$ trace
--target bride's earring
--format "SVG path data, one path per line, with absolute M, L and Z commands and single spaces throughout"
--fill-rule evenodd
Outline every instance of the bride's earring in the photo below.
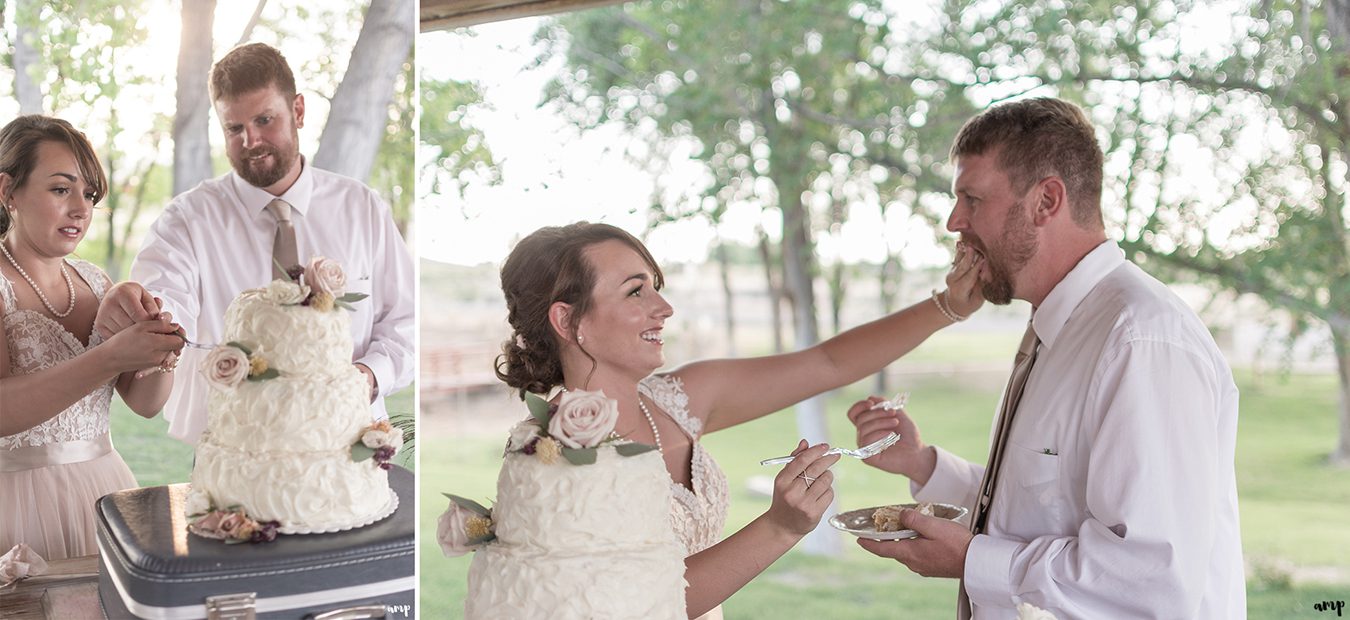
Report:
M 577 337 L 577 341 L 578 345 L 580 345 L 584 344 L 584 336 L 578 333 Z

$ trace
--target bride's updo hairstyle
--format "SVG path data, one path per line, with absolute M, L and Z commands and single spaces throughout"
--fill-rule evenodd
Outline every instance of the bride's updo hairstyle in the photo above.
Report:
M 496 360 L 496 376 L 508 385 L 519 390 L 522 399 L 526 393 L 546 394 L 563 381 L 560 337 L 551 327 L 548 314 L 553 302 L 563 302 L 571 305 L 569 332 L 590 310 L 596 275 L 583 253 L 589 246 L 609 240 L 617 240 L 629 246 L 640 255 L 655 276 L 654 287 L 660 289 L 664 284 L 664 276 L 652 256 L 639 240 L 624 230 L 608 224 L 579 222 L 564 226 L 542 228 L 527 236 L 515 246 L 501 269 L 501 285 L 508 307 L 508 321 L 513 331 Z

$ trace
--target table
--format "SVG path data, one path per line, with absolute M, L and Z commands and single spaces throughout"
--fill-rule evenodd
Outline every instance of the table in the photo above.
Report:
M 98 555 L 90 555 L 74 558 L 48 561 L 49 569 L 42 575 L 25 579 L 10 587 L 0 590 L 0 617 L 16 620 L 102 620 L 104 616 L 99 602 L 98 591 Z

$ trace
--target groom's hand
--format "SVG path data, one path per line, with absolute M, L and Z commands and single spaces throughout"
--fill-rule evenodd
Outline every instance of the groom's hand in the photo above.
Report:
M 921 441 L 918 427 L 903 409 L 875 408 L 884 400 L 878 396 L 871 396 L 854 404 L 847 412 L 847 416 L 857 429 L 857 445 L 864 446 L 881 439 L 893 431 L 901 436 L 899 441 L 879 454 L 864 460 L 867 464 L 887 472 L 905 475 L 919 484 L 925 484 L 934 469 L 937 454 Z
M 105 338 L 109 338 L 122 330 L 142 322 L 156 319 L 160 313 L 160 304 L 147 290 L 135 281 L 126 281 L 114 285 L 108 290 L 99 306 L 95 319 L 94 326 Z
M 967 527 L 959 523 L 935 517 L 922 515 L 916 510 L 907 509 L 900 512 L 900 523 L 903 528 L 913 530 L 920 535 L 913 539 L 893 541 L 876 541 L 859 537 L 858 543 L 866 550 L 876 555 L 893 559 L 905 565 L 914 572 L 925 577 L 947 577 L 958 578 L 963 576 L 966 554 L 973 537 Z

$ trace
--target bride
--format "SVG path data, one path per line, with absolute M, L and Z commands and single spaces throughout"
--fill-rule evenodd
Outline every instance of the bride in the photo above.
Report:
M 164 404 L 172 384 L 171 372 L 144 372 L 151 369 L 171 370 L 184 343 L 167 313 L 104 340 L 93 328 L 99 302 L 111 283 L 106 273 L 87 261 L 68 258 L 88 230 L 93 208 L 107 190 L 103 171 L 86 137 L 65 121 L 36 115 L 19 117 L 0 130 L 0 266 L 0 313 L 5 336 L 0 341 L 0 387 L 5 409 L 0 422 L 0 553 L 22 542 L 48 560 L 96 554 L 94 502 L 102 495 L 137 485 L 109 437 L 109 408 L 114 387 L 137 414 L 152 418 Z
M 972 252 L 962 252 L 948 277 L 949 291 L 800 351 L 758 358 L 697 361 L 663 374 L 651 374 L 664 364 L 662 330 L 673 309 L 662 297 L 663 273 L 645 247 L 633 236 L 613 225 L 582 223 L 540 229 L 519 242 L 501 269 L 501 280 L 513 332 L 497 362 L 497 375 L 523 393 L 550 394 L 555 388 L 601 390 L 619 403 L 618 434 L 659 448 L 673 484 L 672 522 L 686 548 L 687 608 L 690 616 L 721 617 L 719 605 L 791 548 L 816 526 L 833 499 L 831 466 L 839 457 L 821 457 L 829 446 L 798 444 L 795 459 L 776 476 L 770 509 L 736 533 L 718 542 L 728 513 L 729 495 L 725 476 L 698 440 L 703 435 L 754 420 L 817 394 L 860 380 L 913 349 L 931 334 L 981 306 L 975 278 L 981 259 Z

